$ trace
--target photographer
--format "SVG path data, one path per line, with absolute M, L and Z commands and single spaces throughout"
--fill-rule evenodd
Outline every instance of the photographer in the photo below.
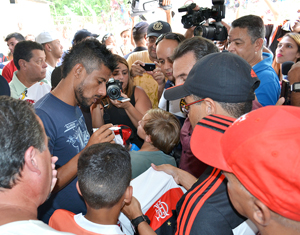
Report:
M 142 118 L 147 111 L 152 108 L 150 100 L 143 89 L 139 87 L 133 85 L 133 79 L 129 73 L 129 69 L 127 61 L 122 57 L 114 54 L 114 57 L 118 63 L 117 68 L 113 72 L 113 76 L 115 80 L 119 80 L 122 84 L 122 89 L 121 96 L 125 98 L 130 98 L 130 101 L 122 102 L 116 99 L 107 98 L 101 102 L 96 103 L 91 107 L 92 115 L 92 122 L 94 128 L 98 128 L 107 123 L 112 123 L 113 125 L 122 124 L 129 126 L 133 131 L 131 142 L 138 146 L 140 148 L 144 142 L 137 135 L 137 129 L 138 123 Z

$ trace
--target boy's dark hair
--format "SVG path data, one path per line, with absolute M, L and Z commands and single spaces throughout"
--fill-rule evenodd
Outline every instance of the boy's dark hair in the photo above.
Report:
M 123 147 L 121 145 L 108 143 L 100 143 L 91 146 L 84 150 L 81 154 L 78 161 L 78 182 L 80 190 L 85 201 L 91 208 L 95 209 L 106 208 L 110 208 L 116 204 L 121 199 L 130 183 L 131 177 L 131 163 L 130 156 L 127 150 Z
M 6 36 L 8 37 L 5 38 L 5 42 L 9 41 L 11 38 L 15 38 L 18 42 L 25 41 L 25 39 L 23 35 L 19 33 L 15 32 L 16 33 L 12 33 Z
M 261 18 L 261 17 L 254 15 L 247 15 L 242 17 L 241 17 L 233 21 L 231 25 L 233 29 L 234 28 L 238 27 L 241 28 L 246 28 L 248 33 L 251 38 L 252 45 L 257 39 L 261 38 L 265 39 L 265 26 L 263 21 Z
M 92 73 L 94 70 L 98 70 L 102 64 L 108 68 L 112 71 L 119 65 L 114 58 L 112 53 L 107 49 L 105 45 L 102 45 L 97 39 L 91 38 L 82 41 L 74 45 L 66 55 L 62 64 L 62 78 L 65 78 L 76 64 L 81 63 L 84 67 L 88 74 Z
M 43 48 L 42 45 L 36 42 L 30 41 L 22 41 L 17 44 L 16 44 L 13 55 L 14 56 L 13 59 L 15 65 L 18 70 L 20 70 L 19 61 L 21 59 L 22 59 L 28 62 L 33 56 L 32 51 L 35 50 L 42 50 L 43 52 Z

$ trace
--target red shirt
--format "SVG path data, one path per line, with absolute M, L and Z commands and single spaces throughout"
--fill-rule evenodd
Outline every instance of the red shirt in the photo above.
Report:
M 3 68 L 2 72 L 2 76 L 6 79 L 9 84 L 12 79 L 13 75 L 13 74 L 16 70 L 17 72 L 17 69 L 15 65 L 13 60 L 12 60 Z

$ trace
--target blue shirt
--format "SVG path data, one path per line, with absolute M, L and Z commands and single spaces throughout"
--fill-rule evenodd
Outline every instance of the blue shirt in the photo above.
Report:
M 263 60 L 257 64 L 253 66 L 253 69 L 260 81 L 260 85 L 259 86 L 255 91 L 255 93 L 259 103 L 263 106 L 271 105 L 275 105 L 279 98 L 281 89 L 280 86 L 279 79 L 276 73 L 272 67 L 273 56 L 271 54 L 263 52 Z
M 58 161 L 56 163 L 56 167 L 59 168 L 65 164 L 81 151 L 83 150 L 87 143 L 90 136 L 88 132 L 82 112 L 78 106 L 72 106 L 65 103 L 50 93 L 48 93 L 35 104 L 36 113 L 41 119 L 44 125 L 47 136 L 50 138 L 49 143 L 49 149 L 51 154 L 58 157 Z M 86 207 L 84 201 L 78 193 L 76 187 L 77 177 L 68 184 L 68 185 L 57 193 L 53 194 L 44 204 L 39 207 L 39 211 L 38 217 L 46 223 L 48 223 L 49 218 L 56 209 L 65 209 L 76 214 L 81 213 L 86 214 Z

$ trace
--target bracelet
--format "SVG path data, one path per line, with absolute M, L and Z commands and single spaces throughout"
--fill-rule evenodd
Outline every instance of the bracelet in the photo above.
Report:
M 147 215 L 142 215 L 138 217 L 132 220 L 131 219 L 131 223 L 134 227 L 137 232 L 137 228 L 140 223 L 145 221 L 146 222 L 150 225 L 150 220 Z

